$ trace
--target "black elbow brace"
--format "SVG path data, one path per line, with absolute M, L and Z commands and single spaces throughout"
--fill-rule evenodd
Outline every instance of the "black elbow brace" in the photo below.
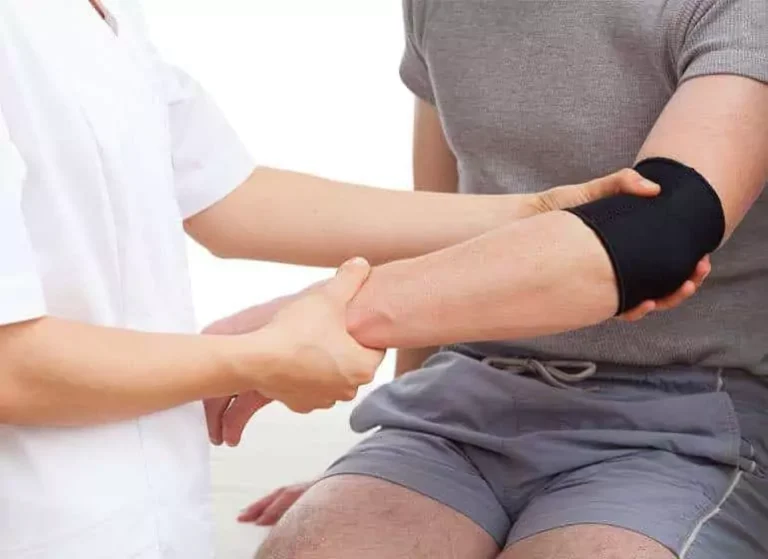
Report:
M 719 246 L 725 234 L 725 219 L 721 202 L 713 188 L 698 172 L 676 161 L 660 158 L 643 160 L 634 168 L 638 173 L 661 186 L 662 192 L 653 199 L 621 194 L 568 210 L 579 218 L 597 234 L 611 259 L 618 285 L 619 295 L 618 315 L 635 307 L 644 301 L 661 298 L 674 292 L 690 277 L 699 261 Z

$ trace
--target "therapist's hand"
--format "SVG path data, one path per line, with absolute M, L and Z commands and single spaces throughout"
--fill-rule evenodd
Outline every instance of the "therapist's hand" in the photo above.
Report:
M 209 438 L 213 445 L 218 446 L 225 444 L 234 447 L 240 444 L 244 430 L 254 415 L 273 401 L 255 391 L 222 398 L 214 398 L 204 401 L 205 412 Z M 282 297 L 254 306 L 236 314 L 217 321 L 205 328 L 202 333 L 209 335 L 239 335 L 256 331 L 264 327 L 274 318 L 275 314 L 291 303 L 296 301 L 320 287 L 323 283 L 318 283 L 296 294 Z
M 236 341 L 243 350 L 244 361 L 239 365 L 239 374 L 245 382 L 252 382 L 255 390 L 266 398 L 279 401 L 295 412 L 304 413 L 332 407 L 338 402 L 353 400 L 360 386 L 370 383 L 384 356 L 384 352 L 361 346 L 347 331 L 347 306 L 367 280 L 371 267 L 364 259 L 354 259 L 343 265 L 334 278 L 281 309 L 265 327 L 254 333 L 238 336 Z M 271 355 L 270 366 L 264 369 L 263 352 L 253 364 L 247 361 L 253 343 L 268 347 Z
M 229 446 L 236 446 L 240 443 L 243 431 L 255 413 L 272 401 L 254 390 L 243 394 L 222 398 L 214 398 L 204 401 L 205 412 L 209 438 L 212 444 L 218 446 L 225 443 Z M 230 317 L 217 321 L 206 328 L 202 333 L 210 335 L 237 335 L 255 331 L 263 327 L 271 321 L 277 312 L 298 296 L 290 296 L 280 298 L 251 308 Z
M 535 195 L 531 204 L 534 214 L 562 210 L 579 206 L 604 198 L 623 194 L 642 197 L 656 197 L 661 191 L 660 186 L 643 178 L 640 174 L 631 169 L 624 169 L 610 175 L 579 184 L 555 187 Z M 697 292 L 711 271 L 710 261 L 708 256 L 701 260 L 691 277 L 672 294 L 659 300 L 646 301 L 618 317 L 622 320 L 631 322 L 640 320 L 653 312 L 670 310 L 682 304 Z
M 213 323 L 204 329 L 203 333 L 211 335 L 238 335 L 253 332 L 265 326 L 274 318 L 275 314 L 291 303 L 296 301 L 316 286 L 312 286 L 306 290 L 295 294 L 282 297 L 251 307 L 234 315 L 224 318 Z
M 204 401 L 206 419 L 210 443 L 218 447 L 225 443 L 232 448 L 240 444 L 244 430 L 254 415 L 260 410 L 272 402 L 272 400 L 255 391 L 251 391 L 231 397 L 211 399 Z

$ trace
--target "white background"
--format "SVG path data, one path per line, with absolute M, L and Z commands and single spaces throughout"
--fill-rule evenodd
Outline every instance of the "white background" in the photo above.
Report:
M 218 101 L 260 164 L 293 169 L 348 181 L 405 189 L 410 187 L 412 97 L 399 81 L 397 71 L 403 45 L 401 6 L 397 0 L 144 0 L 145 11 L 154 39 L 163 55 L 198 78 Z M 274 486 L 315 476 L 355 440 L 345 424 L 350 407 L 346 405 L 333 411 L 299 418 L 278 407 L 266 409 L 251 423 L 240 449 L 216 449 L 213 459 L 214 485 L 219 558 L 228 559 L 251 558 L 264 533 L 259 528 L 238 526 L 234 520 L 239 509 Z M 201 324 L 266 299 L 298 290 L 329 272 L 263 263 L 220 262 L 194 246 L 190 247 L 195 302 Z M 378 381 L 391 377 L 391 357 Z

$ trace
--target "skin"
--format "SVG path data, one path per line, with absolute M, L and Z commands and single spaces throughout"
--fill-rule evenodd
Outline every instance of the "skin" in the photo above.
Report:
M 516 202 L 521 209 L 535 207 L 538 214 L 551 212 L 558 208 L 578 205 L 590 200 L 620 192 L 649 196 L 658 194 L 658 187 L 640 182 L 638 175 L 631 171 L 623 171 L 614 175 L 582 185 L 555 188 L 535 198 L 512 196 L 507 197 L 508 202 Z M 239 444 L 243 430 L 252 416 L 271 401 L 259 394 L 247 393 L 205 401 L 210 439 L 216 446 L 225 443 L 233 447 Z M 277 309 L 293 299 L 292 295 L 247 310 L 209 326 L 204 333 L 222 335 L 240 334 L 258 329 L 268 322 Z M 209 228 L 212 214 L 220 218 L 227 213 L 231 223 L 246 211 L 258 206 L 258 204 L 249 205 L 244 201 L 257 183 L 249 182 L 243 185 L 243 195 L 234 194 L 206 215 L 203 220 L 195 218 L 189 228 L 194 229 L 199 240 L 216 231 L 230 243 L 240 245 L 243 239 L 235 240 L 224 232 Z M 691 279 L 674 294 L 662 300 L 648 302 L 630 312 L 630 318 L 639 319 L 657 306 L 666 307 L 676 306 L 692 295 L 709 272 L 709 261 L 702 261 Z M 416 247 L 424 248 L 425 238 L 435 242 L 432 227 L 422 228 L 419 221 L 411 221 L 410 234 L 404 237 L 402 242 L 409 245 L 389 248 L 390 253 L 411 251 Z M 362 250 L 366 244 L 383 243 L 377 232 L 376 218 L 372 216 L 356 226 L 362 232 L 358 235 L 350 231 L 343 238 L 359 240 Z M 336 190 L 332 183 L 323 181 L 316 185 L 316 198 L 333 207 L 352 203 Z M 402 199 L 401 192 L 384 192 L 382 196 L 376 195 L 381 202 L 390 196 L 395 209 L 395 199 Z M 440 203 L 444 200 L 457 200 L 468 198 L 444 194 L 429 200 Z M 410 361 L 416 366 L 422 362 L 417 360 L 430 354 L 422 349 L 415 357 L 411 354 Z M 335 246 L 329 238 L 327 243 L 320 243 L 327 254 L 332 252 Z M 404 212 L 393 211 L 385 220 L 394 220 Z M 307 244 L 314 249 L 314 241 L 300 244 L 302 251 Z M 447 233 L 443 241 L 453 240 L 452 233 Z M 609 263 L 609 280 L 614 283 Z M 382 253 L 384 249 L 373 248 L 373 252 Z M 423 114 L 417 122 L 426 120 Z M 281 188 L 291 189 L 281 182 Z M 259 188 L 268 191 L 266 184 Z M 452 207 L 453 201 L 444 207 Z M 401 371 L 406 369 L 401 362 Z M 266 195 L 258 193 L 266 199 Z
M 388 556 L 519 559 L 562 557 L 572 559 L 672 559 L 673 553 L 647 537 L 610 526 L 580 525 L 555 529 L 499 550 L 490 538 L 465 518 L 463 523 L 454 511 L 418 494 L 379 480 L 343 476 L 322 481 L 311 488 L 285 515 L 259 553 L 258 558 L 301 557 L 345 559 Z M 726 218 L 727 237 L 732 234 L 768 181 L 768 86 L 736 76 L 711 76 L 688 81 L 679 88 L 654 127 L 637 158 L 660 156 L 676 159 L 699 170 L 713 186 L 721 200 Z M 505 236 L 497 231 L 484 238 L 447 251 L 427 262 L 410 263 L 410 274 L 426 273 L 433 294 L 458 289 L 456 300 L 443 297 L 426 303 L 416 302 L 415 310 L 389 316 L 396 328 L 418 317 L 439 333 L 424 336 L 420 326 L 407 333 L 381 331 L 371 338 L 398 341 L 404 335 L 409 340 L 432 340 L 445 334 L 447 315 L 439 307 L 448 307 L 453 314 L 467 312 L 459 300 L 490 285 L 475 277 L 439 279 L 428 276 L 433 269 L 444 274 L 450 264 L 466 265 L 477 254 L 492 255 L 491 262 L 505 258 L 495 246 Z M 577 230 L 570 220 L 543 219 L 527 219 L 521 229 L 507 229 L 548 238 L 551 230 L 561 230 L 565 245 L 572 250 L 582 250 L 595 239 L 569 236 Z M 582 309 L 582 317 L 610 310 L 599 293 L 611 291 L 607 280 L 592 288 L 578 288 L 578 300 L 591 310 Z M 542 258 L 533 262 L 539 266 L 550 266 L 571 277 L 575 264 L 567 260 L 553 261 L 545 246 L 541 246 Z M 526 297 L 513 297 L 515 276 L 502 275 L 508 298 L 527 310 Z M 262 507 L 260 522 L 278 517 L 280 512 Z M 588 252 L 594 272 L 602 266 L 600 255 Z M 404 297 L 414 303 L 412 287 L 404 286 Z M 564 292 L 546 286 L 549 296 L 562 297 Z M 488 308 L 504 302 L 494 296 L 488 299 Z M 373 283 L 368 285 L 372 292 L 382 288 Z M 448 325 L 451 337 L 457 333 L 454 326 Z M 469 322 L 477 317 L 469 312 Z M 258 506 L 247 512 L 258 513 Z M 399 524 L 405 518 L 407 528 Z M 499 277 L 487 274 L 497 282 Z
M 292 410 L 304 413 L 353 399 L 359 386 L 370 382 L 383 357 L 383 352 L 362 347 L 346 333 L 345 307 L 368 277 L 370 265 L 359 258 L 343 266 L 337 276 L 319 288 L 281 309 L 265 327 L 255 332 L 229 337 L 151 334 L 88 325 L 49 317 L 0 328 L 0 424 L 31 426 L 81 426 L 122 420 L 212 397 L 255 390 L 271 400 L 281 401 Z
M 252 329 L 235 336 L 181 336 L 135 332 L 89 325 L 50 317 L 0 327 L 0 424 L 43 426 L 81 426 L 121 420 L 199 400 L 246 393 L 245 403 L 253 407 L 266 400 L 278 400 L 297 412 L 307 412 L 353 398 L 359 386 L 370 381 L 382 357 L 382 352 L 361 345 L 346 332 L 346 306 L 369 276 L 370 265 L 358 262 L 342 268 L 337 278 L 275 309 L 256 332 Z M 500 203 L 489 197 L 459 197 L 429 193 L 418 195 L 352 186 L 303 175 L 258 169 L 228 200 L 186 222 L 187 230 L 214 252 L 254 258 L 270 258 L 253 247 L 285 244 L 285 260 L 300 258 L 338 265 L 346 258 L 366 251 L 377 261 L 416 255 L 454 242 L 515 218 L 538 212 L 536 197 L 509 197 Z M 618 180 L 596 184 L 599 192 L 616 190 L 616 181 L 638 190 L 637 176 L 630 180 L 626 174 Z M 423 210 L 436 209 L 441 218 L 430 224 L 420 225 Z M 304 246 L 308 230 L 316 231 L 314 246 Z M 387 239 L 384 232 L 400 223 L 394 238 Z M 103 18 L 103 5 L 93 0 L 93 6 Z M 297 195 L 306 201 L 297 209 L 293 201 Z M 248 225 L 259 220 L 258 234 Z M 460 223 L 454 232 L 444 225 Z M 292 217 L 307 225 L 301 230 Z M 645 195 L 653 194 L 648 189 L 638 188 Z M 360 245 L 349 243 L 357 235 Z
M 458 173 L 456 160 L 445 138 L 440 118 L 435 108 L 418 99 L 415 105 L 413 156 L 414 183 L 416 190 L 456 194 L 458 190 Z M 235 397 L 214 399 L 206 402 L 207 421 L 212 444 L 235 446 L 239 445 L 244 430 L 253 415 L 271 402 L 258 394 L 250 393 Z M 267 526 L 274 525 L 314 482 L 303 482 L 278 489 L 245 508 L 238 517 L 238 521 Z M 653 310 L 665 310 L 679 305 L 694 294 L 711 270 L 710 261 L 706 259 L 699 264 L 691 279 L 672 295 L 658 301 L 650 301 L 624 315 L 622 320 L 637 321 Z M 207 331 L 222 334 L 242 332 L 259 327 L 286 299 L 282 299 L 249 310 L 212 325 Z M 398 350 L 396 376 L 418 369 L 425 360 L 436 351 L 435 347 Z M 572 191 L 563 199 L 564 189 L 554 189 L 545 194 L 538 206 L 543 211 L 553 211 L 587 201 L 579 197 L 574 198 Z
M 467 242 L 413 259 L 387 264 L 374 269 L 370 279 L 350 308 L 350 332 L 368 347 L 419 347 L 463 341 L 513 339 L 541 336 L 596 324 L 610 318 L 616 312 L 618 295 L 611 263 L 599 240 L 583 222 L 571 214 L 555 211 L 515 222 Z M 737 76 L 712 76 L 684 82 L 668 104 L 638 155 L 638 160 L 659 156 L 671 158 L 697 169 L 712 184 L 723 205 L 728 239 L 763 189 L 768 177 L 766 110 L 766 85 Z
M 347 333 L 345 308 L 362 284 L 359 280 L 346 300 L 336 293 L 338 282 L 349 282 L 347 269 L 334 281 L 302 295 L 260 324 L 263 328 L 226 339 L 210 336 L 178 336 L 134 332 L 82 324 L 51 317 L 0 327 L 0 423 L 49 426 L 60 425 L 84 425 L 121 420 L 197 400 L 249 394 L 251 408 L 267 399 L 280 401 L 296 411 L 306 412 L 354 397 L 357 387 L 371 379 L 383 353 L 360 344 Z M 541 197 L 461 197 L 429 192 L 413 194 L 348 185 L 295 173 L 260 169 L 227 199 L 184 223 L 188 231 L 212 251 L 227 256 L 276 259 L 280 249 L 283 260 L 338 266 L 348 257 L 362 253 L 376 262 L 422 254 L 480 234 L 492 227 L 541 211 Z M 627 173 L 586 186 L 588 192 L 601 196 L 625 190 L 651 196 L 657 191 L 642 186 L 636 176 Z M 436 219 L 426 224 L 420 217 L 429 209 Z M 565 189 L 564 196 L 584 194 L 579 188 Z M 64 394 L 70 406 L 56 405 Z M 369 271 L 368 264 L 358 264 L 356 269 Z M 94 2 L 94 7 L 104 16 L 102 6 Z M 109 378 L 102 378 L 105 370 L 111 371 Z
M 495 541 L 466 517 L 428 498 L 403 488 L 377 479 L 352 476 L 339 476 L 319 483 L 310 489 L 298 505 L 290 510 L 259 551 L 256 559 L 378 559 L 386 557 L 474 559 L 673 559 L 673 554 L 661 545 L 639 534 L 612 527 L 595 525 L 573 526 L 536 535 L 513 546 L 501 553 Z M 293 534 L 301 534 L 300 538 L 289 539 Z
M 273 397 L 283 397 L 288 401 L 296 395 L 284 395 L 279 389 L 257 383 L 253 386 L 240 385 L 240 376 L 227 374 L 232 370 L 240 372 L 247 368 L 242 363 L 260 369 L 275 362 L 274 355 L 251 350 L 247 358 L 229 360 L 231 350 L 223 351 L 224 340 L 205 337 L 205 344 L 196 339 L 194 344 L 210 346 L 210 352 L 199 355 L 195 362 L 203 363 L 195 382 L 188 385 L 180 378 L 175 382 L 163 383 L 174 388 L 167 392 L 159 391 L 152 383 L 158 384 L 152 375 L 141 376 L 148 385 L 138 385 L 128 391 L 132 397 L 126 398 L 119 394 L 119 390 L 100 379 L 84 375 L 81 379 L 76 372 L 93 370 L 95 364 L 108 366 L 121 372 L 118 361 L 130 361 L 135 366 L 139 347 L 143 349 L 154 344 L 177 348 L 179 353 L 188 355 L 191 338 L 143 334 L 90 327 L 47 318 L 0 329 L 0 345 L 10 358 L 0 374 L 4 374 L 12 390 L 7 391 L 12 397 L 0 401 L 0 421 L 36 424 L 40 422 L 52 422 L 56 424 L 77 424 L 114 419 L 172 406 L 189 398 L 197 399 L 204 396 L 195 391 L 199 387 L 205 387 L 209 397 L 223 393 L 251 393 L 251 406 L 257 406 Z M 469 224 L 461 233 L 465 239 L 489 229 L 488 214 L 496 215 L 495 225 L 499 225 L 507 219 L 525 217 L 536 213 L 542 209 L 537 203 L 520 205 L 511 203 L 507 210 L 499 212 L 494 208 L 507 207 L 494 200 L 492 204 L 487 200 L 472 201 L 479 221 L 468 220 Z M 51 390 L 61 389 L 73 379 L 75 385 L 81 382 L 80 388 L 86 387 L 85 394 L 91 396 L 85 406 L 85 412 L 52 413 L 46 399 L 50 399 Z M 62 344 L 58 348 L 51 340 L 67 340 L 66 331 L 78 331 L 78 342 L 88 341 L 88 347 L 114 347 L 120 349 L 114 362 L 106 362 L 107 356 L 90 355 L 86 358 L 79 354 L 69 351 L 69 347 L 76 344 Z M 450 245 L 462 238 L 445 240 L 438 231 L 417 250 L 393 255 L 377 246 L 371 249 L 374 261 L 378 262 L 390 259 L 407 257 Z M 47 353 L 51 345 L 62 353 L 55 352 L 65 371 L 69 365 L 74 369 L 74 377 L 66 376 L 67 382 L 62 382 L 64 375 L 59 376 L 50 363 L 37 361 L 29 356 L 41 350 Z M 156 362 L 138 363 L 142 370 L 152 371 L 157 369 L 174 371 L 189 364 L 173 355 L 162 355 Z M 237 250 L 230 252 L 227 243 L 221 243 L 219 237 L 209 238 L 209 247 L 214 252 L 224 255 L 238 255 Z M 109 407 L 90 408 L 93 397 L 107 396 L 114 398 L 116 392 L 118 396 L 115 402 L 111 401 Z M 454 207 L 462 216 L 475 215 L 463 205 Z M 105 13 L 98 0 L 90 1 L 103 18 Z M 636 309 L 635 319 L 650 309 L 650 305 L 656 303 L 650 303 L 643 309 Z M 305 409 L 307 402 L 293 402 L 292 406 L 298 409 Z M 244 335 L 237 340 L 247 340 L 250 347 L 259 345 Z M 320 254 L 317 263 L 323 263 L 329 254 Z M 25 375 L 26 370 L 32 373 L 39 371 L 40 378 Z M 196 228 L 193 223 L 187 223 L 188 230 L 193 234 Z M 429 202 L 431 208 L 436 202 L 423 197 L 423 203 Z M 330 259 L 338 263 L 339 254 L 332 254 Z M 341 256 L 351 256 L 351 252 L 341 249 Z M 211 219 L 221 225 L 233 222 Z M 282 232 L 279 228 L 271 231 L 274 236 Z M 217 357 L 222 353 L 227 357 L 220 362 Z M 691 292 L 690 288 L 683 287 L 683 294 Z M 346 387 L 345 397 L 351 394 L 350 388 Z M 234 236 L 236 232 L 229 231 L 227 237 Z M 258 245 L 248 243 L 250 247 L 271 245 Z M 317 305 L 318 299 L 309 297 Z M 280 331 L 276 326 L 270 332 Z M 130 380 L 126 370 L 125 381 Z M 29 402 L 30 406 L 18 405 Z M 276 335 L 273 343 L 281 337 Z M 288 317 L 282 320 L 290 323 Z M 520 207 L 528 207 L 523 212 Z M 284 316 L 292 316 L 289 311 Z M 448 212 L 450 218 L 456 217 Z M 172 376 L 167 381 L 176 379 Z M 33 401 L 32 394 L 37 400 Z
M 467 311 L 444 294 L 453 293 L 453 297 L 487 293 L 488 286 L 463 276 L 445 285 L 433 276 L 449 269 L 473 268 L 478 251 L 486 257 L 497 254 L 502 240 L 526 238 L 534 245 L 560 237 L 586 252 L 584 264 L 562 259 L 556 272 L 584 273 L 596 283 L 575 286 L 584 309 L 570 313 L 559 322 L 535 326 L 552 332 L 609 318 L 608 310 L 616 305 L 615 283 L 594 239 L 560 213 L 540 204 L 542 199 L 505 200 L 476 197 L 449 198 L 425 193 L 404 198 L 336 183 L 334 196 L 315 200 L 321 179 L 262 169 L 251 178 L 254 185 L 272 183 L 277 193 L 305 194 L 309 215 L 324 216 L 316 224 L 328 243 L 317 252 L 299 247 L 274 216 L 275 205 L 261 206 L 273 222 L 264 221 L 265 239 L 248 229 L 265 194 L 256 186 L 238 189 L 231 199 L 247 211 L 231 221 L 226 211 L 215 217 L 217 209 L 185 224 L 189 232 L 219 256 L 282 260 L 305 259 L 308 264 L 333 265 L 358 253 L 349 242 L 349 225 L 369 222 L 363 208 L 374 206 L 383 214 L 416 222 L 423 209 L 442 209 L 438 219 L 423 228 L 416 244 L 408 240 L 382 246 L 380 238 L 392 231 L 373 219 L 361 241 L 372 241 L 361 252 L 369 252 L 375 264 L 407 258 L 371 271 L 367 263 L 358 261 L 343 266 L 336 278 L 282 307 L 263 328 L 251 333 L 225 337 L 148 334 L 91 326 L 48 317 L 0 328 L 0 383 L 5 388 L 0 398 L 0 423 L 21 425 L 72 426 L 119 420 L 205 398 L 252 392 L 280 402 L 301 413 L 355 397 L 356 388 L 370 380 L 383 355 L 370 347 L 418 347 L 466 334 L 447 318 L 467 320 Z M 678 125 L 705 120 L 696 114 L 687 121 L 672 102 L 666 130 L 645 151 L 671 157 L 682 147 L 679 159 L 697 167 L 714 183 L 724 205 L 730 233 L 759 193 L 768 172 L 764 165 L 744 158 L 768 147 L 763 131 L 768 129 L 765 115 L 717 113 L 711 129 L 695 131 L 725 150 L 696 165 L 701 153 L 685 153 L 686 138 L 675 138 Z M 428 297 L 411 312 L 403 312 L 402 304 L 386 289 L 391 279 L 425 272 L 425 276 L 407 287 L 415 293 L 444 293 L 441 297 Z M 506 292 L 493 295 L 525 300 L 533 288 L 531 269 L 541 264 L 534 259 L 524 262 Z M 764 94 L 729 80 L 722 88 L 733 97 L 766 103 Z M 479 330 L 497 336 L 514 337 L 516 328 L 497 324 L 503 316 L 495 316 Z M 557 303 L 575 294 L 561 289 L 545 274 L 546 295 Z M 353 218 L 329 211 L 341 195 L 356 211 Z M 739 154 L 721 137 L 719 145 L 712 131 L 731 139 L 735 132 L 754 144 L 738 144 Z M 697 102 L 711 110 L 711 99 L 694 89 L 683 108 Z M 433 320 L 434 334 L 426 335 L 413 325 L 418 318 Z M 456 215 L 464 218 L 463 226 L 445 233 L 444 223 L 454 224 Z M 741 192 L 728 182 L 739 168 Z M 707 166 L 718 159 L 732 165 L 724 168 Z M 90 1 L 103 18 L 105 12 L 97 0 Z M 291 227 L 292 234 L 306 239 L 304 231 Z M 277 208 L 291 201 L 277 196 Z M 411 229 L 395 227 L 398 236 Z M 519 265 L 522 254 L 510 256 Z M 513 219 L 525 224 L 503 225 Z M 211 233 L 211 224 L 221 232 Z M 113 372 L 107 379 L 102 370 Z
M 403 227 L 409 228 L 410 234 L 403 237 L 401 245 L 389 246 L 390 236 L 383 239 L 379 236 L 377 219 L 390 222 L 402 217 L 404 212 L 398 210 L 400 200 L 407 200 L 410 195 L 404 192 L 388 191 L 378 192 L 372 189 L 361 189 L 360 195 L 350 199 L 345 196 L 345 188 L 337 189 L 334 182 L 317 180 L 315 197 L 323 207 L 345 207 L 347 212 L 356 213 L 356 209 L 351 207 L 355 200 L 360 201 L 362 207 L 369 207 L 369 203 L 362 203 L 368 194 L 375 195 L 379 202 L 378 208 L 391 207 L 391 213 L 377 218 L 372 215 L 360 223 L 350 222 L 349 227 L 357 227 L 359 234 L 351 230 L 340 237 L 360 241 L 360 251 L 367 247 L 380 255 L 386 250 L 391 254 L 406 253 L 425 248 L 427 244 L 449 242 L 456 239 L 450 229 L 438 240 L 433 232 L 446 230 L 422 226 L 420 220 L 403 219 Z M 509 208 L 517 207 L 517 212 L 548 212 L 557 207 L 567 207 L 620 192 L 646 196 L 656 195 L 659 191 L 657 186 L 643 183 L 637 174 L 631 171 L 622 172 L 582 185 L 555 188 L 537 197 L 510 196 L 506 198 Z M 214 444 L 226 443 L 232 446 L 239 444 L 243 429 L 254 413 L 270 402 L 261 395 L 250 392 L 229 397 L 210 399 L 205 402 L 210 438 Z M 204 331 L 208 334 L 229 335 L 251 332 L 267 324 L 277 310 L 300 295 L 283 298 L 249 309 L 211 325 Z M 209 229 L 211 215 L 221 218 L 227 213 L 233 221 L 259 204 L 248 205 L 245 200 L 254 189 L 268 190 L 267 186 L 253 182 L 255 173 L 243 187 L 242 195 L 235 193 L 201 219 L 193 218 L 188 228 L 195 231 L 198 241 L 216 230 L 221 237 L 228 234 L 217 229 Z M 470 206 L 486 199 L 443 194 L 425 199 L 429 203 L 443 204 L 447 214 L 452 212 L 456 202 L 467 198 Z M 320 242 L 315 252 L 313 240 L 300 243 L 298 250 L 304 250 L 308 244 L 315 259 L 321 247 L 329 254 L 336 248 L 339 257 L 347 249 L 343 246 L 337 247 L 330 237 L 325 244 L 322 236 L 317 236 Z M 690 282 L 693 289 L 684 286 L 672 297 L 679 303 L 695 291 L 695 282 L 703 280 L 703 272 Z M 273 188 L 275 184 L 290 191 L 290 187 L 284 183 L 270 183 Z M 236 241 L 226 235 L 226 242 L 239 244 L 242 239 Z M 632 312 L 644 315 L 648 309 L 640 308 Z M 460 219 L 460 212 L 451 218 Z M 259 191 L 259 197 L 267 197 Z M 505 213 L 516 213 L 511 209 Z M 417 202 L 422 198 L 415 196 Z

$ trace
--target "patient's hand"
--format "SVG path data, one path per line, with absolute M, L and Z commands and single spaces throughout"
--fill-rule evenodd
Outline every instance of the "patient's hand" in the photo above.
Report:
M 280 488 L 245 508 L 238 517 L 238 522 L 245 523 L 252 523 L 258 526 L 273 526 L 280 520 L 293 504 L 312 486 L 313 482 L 306 482 Z
M 625 194 L 646 197 L 654 197 L 660 193 L 660 186 L 648 181 L 632 169 L 624 169 L 616 173 L 581 184 L 556 187 L 536 195 L 534 203 L 535 213 L 542 213 L 561 210 L 582 205 L 603 198 L 620 194 Z M 700 261 L 691 277 L 674 293 L 660 300 L 648 301 L 618 317 L 626 321 L 636 321 L 642 319 L 651 312 L 668 310 L 677 307 L 695 294 L 711 271 L 711 264 L 708 256 Z

